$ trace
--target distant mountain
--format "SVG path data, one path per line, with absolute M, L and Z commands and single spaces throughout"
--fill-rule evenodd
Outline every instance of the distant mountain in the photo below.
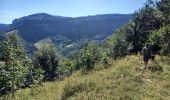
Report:
M 6 32 L 14 30 L 18 30 L 19 33 L 22 38 L 28 42 L 35 43 L 41 40 L 49 37 L 53 37 L 53 38 L 61 36 L 66 38 L 70 40 L 79 40 L 84 37 L 94 39 L 103 39 L 107 36 L 111 34 L 117 29 L 126 23 L 131 19 L 132 15 L 130 14 L 107 14 L 90 16 L 82 17 L 77 17 L 75 18 L 69 17 L 55 16 L 43 13 L 37 13 L 39 14 L 35 14 L 27 16 L 17 19 L 14 20 L 11 25 L 10 25 L 4 29 L 0 29 L 1 31 Z
M 0 30 L 1 30 L 8 26 L 7 24 L 0 24 Z
M 12 30 L 18 30 L 16 31 L 15 31 L 22 41 L 22 43 L 28 53 L 31 54 L 34 50 L 39 48 L 45 44 L 51 44 L 56 46 L 59 51 L 57 52 L 59 53 L 66 57 L 70 57 L 74 51 L 78 51 L 81 50 L 88 41 L 95 41 L 99 43 L 103 41 L 105 38 L 111 34 L 117 29 L 128 22 L 132 17 L 132 15 L 130 14 L 110 14 L 98 15 L 82 17 L 78 17 L 74 18 L 70 17 L 55 16 L 43 13 L 37 13 L 39 14 L 35 14 L 16 19 L 9 25 L 0 25 L 4 28 L 0 28 L 0 31 L 4 33 L 5 34 L 0 34 L 0 40 L 1 42 L 9 31 L 15 32 Z

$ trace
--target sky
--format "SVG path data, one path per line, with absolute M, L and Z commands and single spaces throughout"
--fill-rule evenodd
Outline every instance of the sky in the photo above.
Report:
M 76 17 L 92 15 L 101 14 L 112 14 L 116 13 L 123 14 L 128 14 L 132 13 L 142 7 L 146 0 L 0 0 L 0 23 L 11 24 L 14 19 L 29 15 L 39 13 L 47 13 L 53 15 L 63 16 L 70 17 Z

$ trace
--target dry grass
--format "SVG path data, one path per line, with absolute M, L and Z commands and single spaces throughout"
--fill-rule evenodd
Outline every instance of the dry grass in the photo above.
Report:
M 158 57 L 156 57 L 156 62 L 158 63 L 151 62 L 149 63 L 147 71 L 143 72 L 140 67 L 143 67 L 142 58 L 139 56 L 127 56 L 126 58 L 111 62 L 111 66 L 106 69 L 101 68 L 101 70 L 100 71 L 98 67 L 96 71 L 95 71 L 88 73 L 90 74 L 84 75 L 82 77 L 81 71 L 78 71 L 71 76 L 66 78 L 62 81 L 50 82 L 44 84 L 44 86 L 39 86 L 35 88 L 27 89 L 20 90 L 15 93 L 15 97 L 12 97 L 8 96 L 8 99 L 19 100 L 74 100 L 168 100 L 170 97 L 170 67 L 169 63 L 168 58 Z M 151 70 L 158 67 L 163 69 L 162 71 L 158 70 Z

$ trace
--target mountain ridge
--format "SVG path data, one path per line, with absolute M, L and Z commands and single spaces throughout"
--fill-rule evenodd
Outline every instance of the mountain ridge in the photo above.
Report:
M 0 23 L 0 30 L 1 30 L 9 25 L 7 24 Z
M 14 30 L 18 30 L 20 35 L 27 41 L 30 42 L 34 42 L 34 43 L 42 39 L 46 38 L 50 36 L 54 36 L 61 35 L 66 37 L 67 38 L 75 40 L 79 39 L 78 40 L 85 36 L 95 37 L 97 35 L 102 35 L 103 37 L 102 39 L 111 34 L 117 29 L 126 23 L 132 18 L 132 14 L 103 14 L 91 16 L 75 17 L 69 17 L 55 16 L 44 13 L 37 13 L 39 14 L 35 14 L 26 16 L 16 19 L 10 25 L 1 31 L 6 32 Z
M 50 42 L 55 45 L 58 49 L 59 50 L 65 54 L 65 52 L 67 52 L 66 56 L 77 48 L 80 48 L 89 41 L 95 40 L 99 41 L 97 42 L 103 41 L 116 30 L 120 27 L 125 24 L 130 20 L 131 20 L 132 16 L 131 14 L 103 14 L 91 16 L 75 17 L 76 18 L 69 17 L 55 16 L 44 13 L 39 13 L 37 14 L 36 14 L 25 16 L 21 18 L 17 19 L 14 20 L 13 23 L 7 26 L 1 30 L 2 32 L 6 33 L 10 31 L 17 30 L 18 35 L 22 38 L 24 43 L 22 44 L 28 44 L 24 47 L 26 47 L 28 52 L 31 53 L 36 47 L 37 49 L 46 42 L 49 43 L 48 39 L 52 40 Z M 0 39 L 4 38 L 2 37 L 4 36 L 0 35 Z M 71 47 L 69 46 L 72 45 Z
M 82 18 L 92 17 L 99 16 L 114 16 L 127 15 L 133 15 L 131 14 L 120 14 L 116 13 L 112 14 L 103 14 L 89 15 L 85 16 L 71 17 L 65 16 L 53 15 L 45 13 L 37 13 L 33 14 L 25 16 L 18 18 L 14 19 L 12 23 L 19 19 L 24 18 L 33 17 L 37 16 L 35 17 L 40 17 L 44 16 L 45 17 L 50 16 L 48 17 L 62 18 L 69 18 L 67 19 L 71 18 L 73 19 Z

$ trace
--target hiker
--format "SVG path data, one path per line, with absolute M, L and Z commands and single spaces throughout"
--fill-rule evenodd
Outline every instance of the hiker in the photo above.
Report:
M 143 55 L 144 67 L 144 71 L 146 69 L 148 62 L 151 56 L 151 51 L 149 45 L 150 44 L 145 44 L 145 48 L 144 46 L 142 50 Z

